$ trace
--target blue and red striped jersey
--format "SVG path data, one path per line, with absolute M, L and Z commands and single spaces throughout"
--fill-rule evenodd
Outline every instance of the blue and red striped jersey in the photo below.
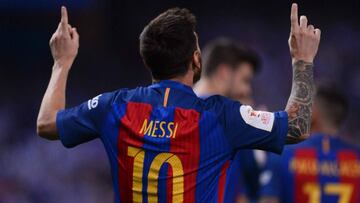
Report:
M 260 175 L 263 171 L 266 163 L 267 155 L 266 151 L 258 150 L 239 150 L 235 157 L 235 161 L 240 162 L 237 164 L 239 167 L 236 172 L 230 175 L 233 176 L 240 176 L 240 189 L 239 193 L 247 198 L 249 202 L 258 202 L 259 198 L 259 194 L 260 188 L 259 181 Z
M 360 149 L 343 142 L 339 137 L 332 137 L 320 134 L 313 134 L 311 138 L 304 142 L 295 146 L 286 147 L 281 157 L 273 154 L 269 156 L 266 168 L 262 175 L 263 183 L 261 194 L 264 196 L 270 196 L 279 198 L 280 202 L 289 203 L 317 202 L 322 203 L 360 203 Z
M 232 169 L 232 160 L 238 149 L 247 148 L 256 148 L 281 153 L 287 132 L 288 121 L 286 112 L 277 112 L 273 113 L 256 111 L 247 106 L 220 96 L 212 96 L 206 99 L 198 98 L 190 87 L 174 81 L 167 80 L 145 87 L 139 87 L 135 89 L 124 89 L 102 94 L 76 107 L 60 111 L 57 115 L 57 125 L 60 139 L 66 147 L 72 147 L 96 138 L 101 138 L 110 160 L 116 202 L 223 202 L 225 197 L 224 190 L 228 170 Z

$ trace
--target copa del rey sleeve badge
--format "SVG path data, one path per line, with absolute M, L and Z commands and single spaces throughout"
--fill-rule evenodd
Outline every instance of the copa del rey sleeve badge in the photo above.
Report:
M 259 111 L 253 110 L 254 109 L 250 106 L 246 105 L 242 105 L 240 108 L 240 112 L 241 116 L 245 122 L 247 124 L 253 127 L 263 130 L 271 132 L 274 122 L 274 113 L 270 112 L 263 111 Z

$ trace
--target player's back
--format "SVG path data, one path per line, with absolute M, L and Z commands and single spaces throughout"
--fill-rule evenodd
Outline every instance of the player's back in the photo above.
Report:
M 307 141 L 284 151 L 283 156 L 279 165 L 278 171 L 280 179 L 279 184 L 283 202 L 293 202 L 298 203 L 306 202 L 315 203 L 319 202 L 326 203 L 360 203 L 360 149 L 345 143 L 338 138 L 320 135 L 314 135 Z
M 243 106 L 238 102 L 232 101 L 220 96 L 213 96 L 204 100 L 197 97 L 190 87 L 174 81 L 162 81 L 149 86 L 130 90 L 124 89 L 100 95 L 76 107 L 58 112 L 57 123 L 60 138 L 65 146 L 70 147 L 98 138 L 102 140 L 109 157 L 111 165 L 116 202 L 222 202 L 225 198 L 224 193 L 228 170 L 231 164 L 230 160 L 238 149 L 245 148 L 257 148 L 280 153 L 283 147 L 287 131 L 287 112 L 278 112 L 274 113 L 253 111 L 250 106 Z
M 217 184 L 223 167 L 227 166 L 226 161 L 230 156 L 230 147 L 222 132 L 216 113 L 206 106 L 205 102 L 195 96 L 190 88 L 183 85 L 168 82 L 175 86 L 158 84 L 143 88 L 139 88 L 127 92 L 117 98 L 116 104 L 120 121 L 118 141 L 119 180 L 120 198 L 123 202 L 170 202 L 193 202 L 196 198 L 205 202 L 212 200 L 217 192 Z M 205 128 L 199 127 L 206 124 Z

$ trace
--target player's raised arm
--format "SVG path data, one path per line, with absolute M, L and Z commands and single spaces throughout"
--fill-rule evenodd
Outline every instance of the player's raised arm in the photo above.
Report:
M 313 66 L 313 61 L 317 53 L 320 40 L 320 30 L 309 24 L 306 16 L 300 16 L 300 24 L 298 17 L 298 8 L 297 4 L 292 4 L 291 13 L 291 28 L 289 40 L 289 46 L 292 59 L 293 75 L 291 95 L 290 96 L 285 110 L 288 112 L 288 123 L 289 125 L 287 139 L 287 143 L 297 143 L 307 138 L 310 132 L 311 116 L 311 108 L 314 95 Z
M 50 39 L 50 46 L 52 55 L 54 60 L 54 64 L 52 70 L 51 78 L 41 104 L 37 120 L 37 133 L 42 137 L 48 139 L 58 139 L 56 125 L 56 115 L 58 111 L 65 108 L 65 96 L 66 84 L 68 73 L 77 54 L 79 45 L 79 36 L 75 28 L 72 28 L 68 23 L 68 17 L 66 7 L 61 7 L 61 20 L 57 29 Z

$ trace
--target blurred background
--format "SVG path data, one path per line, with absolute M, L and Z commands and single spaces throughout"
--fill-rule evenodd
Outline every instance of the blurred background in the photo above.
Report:
M 138 37 L 144 26 L 153 18 L 166 9 L 175 6 L 188 8 L 197 16 L 200 45 L 204 46 L 209 40 L 222 36 L 234 38 L 257 51 L 262 60 L 262 71 L 255 77 L 254 88 L 255 103 L 266 105 L 271 111 L 284 109 L 291 87 L 291 65 L 287 42 L 289 30 L 290 1 L 219 1 L 215 2 L 185 1 L 175 0 L 171 1 L 69 0 L 0 0 L 0 149 L 0 202 L 12 203 L 33 202 L 39 203 L 46 202 L 101 202 L 108 203 L 113 202 L 113 195 L 109 164 L 101 142 L 96 140 L 73 149 L 65 149 L 60 143 L 43 140 L 37 136 L 35 127 L 37 112 L 51 74 L 52 60 L 48 44 L 49 39 L 57 27 L 60 17 L 60 6 L 64 5 L 68 7 L 70 25 L 77 27 L 80 36 L 80 50 L 72 69 L 68 83 L 67 96 L 67 106 L 71 107 L 101 93 L 125 87 L 151 84 L 150 73 L 144 68 L 138 50 Z M 307 14 L 309 22 L 322 29 L 322 38 L 318 55 L 315 62 L 315 75 L 317 81 L 334 83 L 350 100 L 350 114 L 342 133 L 355 143 L 360 144 L 360 1 L 310 1 L 298 1 L 301 14 Z

